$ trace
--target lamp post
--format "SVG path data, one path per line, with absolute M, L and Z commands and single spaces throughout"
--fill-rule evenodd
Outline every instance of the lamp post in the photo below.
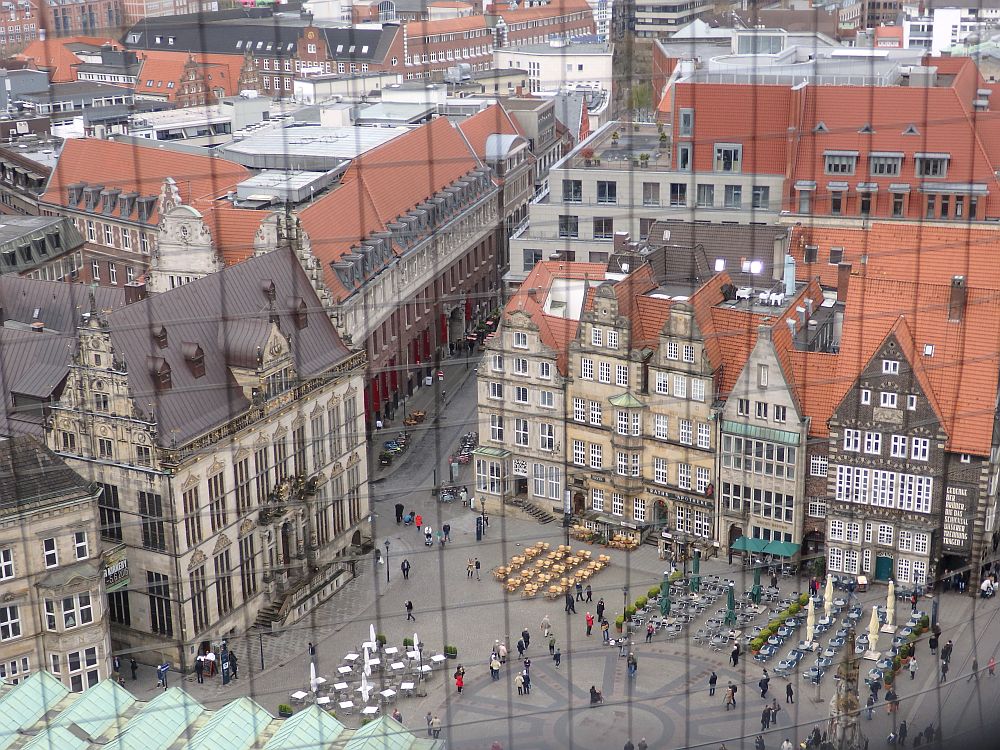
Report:
M 387 538 L 384 543 L 386 553 L 385 556 L 386 575 L 386 579 L 387 585 L 390 581 L 389 556 L 390 543 Z
M 486 531 L 486 501 L 485 497 L 480 496 L 481 511 L 481 515 L 482 533 L 485 537 Z

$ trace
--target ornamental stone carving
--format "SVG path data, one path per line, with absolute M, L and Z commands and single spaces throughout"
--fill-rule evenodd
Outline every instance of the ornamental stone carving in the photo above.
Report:
M 192 555 L 188 565 L 188 571 L 192 570 L 205 562 L 207 557 L 203 551 L 197 548 Z
M 219 537 L 215 547 L 213 551 L 213 556 L 217 555 L 226 549 L 231 545 L 231 541 L 226 534 L 221 534 Z

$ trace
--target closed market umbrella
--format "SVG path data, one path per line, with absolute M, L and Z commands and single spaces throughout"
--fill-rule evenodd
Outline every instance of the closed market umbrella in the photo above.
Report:
M 876 647 L 879 635 L 879 630 L 880 626 L 878 617 L 877 608 L 872 606 L 871 616 L 868 629 L 869 640 L 868 649 L 874 651 Z
M 696 550 L 694 554 L 692 570 L 692 575 L 690 583 L 690 587 L 691 591 L 696 593 L 700 591 L 700 551 Z
M 376 638 L 376 632 L 374 624 L 370 624 L 369 637 L 369 642 L 373 644 L 377 643 Z
M 318 692 L 319 686 L 320 684 L 317 677 L 315 662 L 310 662 L 310 689 L 314 694 Z
M 895 586 L 894 582 L 891 578 L 888 584 L 886 610 L 886 625 L 895 625 Z
M 824 595 L 824 612 L 827 617 L 831 617 L 834 591 L 832 577 L 827 577 Z
M 727 587 L 727 604 L 725 618 L 724 622 L 728 625 L 735 625 L 737 621 L 735 610 L 735 602 L 734 587 L 731 585 Z
M 762 598 L 761 575 L 759 566 L 754 566 L 754 583 L 751 592 L 751 598 L 755 605 L 760 605 Z
M 372 687 L 369 683 L 366 675 L 362 674 L 361 683 L 359 690 L 362 696 L 363 700 L 367 703 L 372 692 Z
M 660 601 L 659 603 L 661 615 L 665 617 L 669 616 L 672 604 L 670 596 L 670 585 L 667 576 L 664 576 L 664 580 L 660 583 Z
M 814 637 L 816 621 L 815 600 L 810 596 L 807 606 L 807 618 L 806 641 L 811 643 Z

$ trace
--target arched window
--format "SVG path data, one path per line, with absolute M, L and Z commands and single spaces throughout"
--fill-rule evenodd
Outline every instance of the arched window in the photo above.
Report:
M 394 3 L 390 0 L 383 0 L 378 6 L 379 18 L 380 22 L 391 22 L 396 20 L 396 8 Z

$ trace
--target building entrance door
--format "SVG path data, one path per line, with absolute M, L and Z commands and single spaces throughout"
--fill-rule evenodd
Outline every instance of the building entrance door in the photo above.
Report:
M 892 577 L 893 569 L 893 561 L 892 557 L 880 555 L 876 557 L 875 570 L 875 579 L 878 581 L 887 581 Z

